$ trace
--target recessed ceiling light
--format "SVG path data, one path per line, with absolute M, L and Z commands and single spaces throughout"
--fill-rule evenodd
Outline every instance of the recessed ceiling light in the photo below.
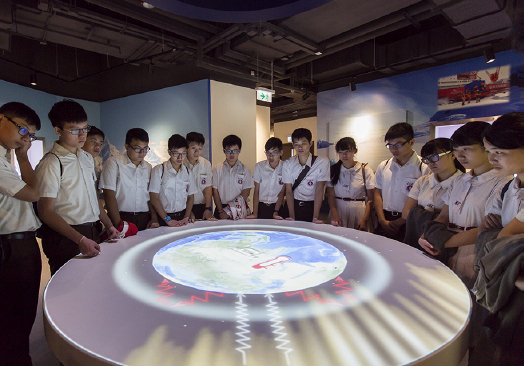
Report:
M 154 7 L 154 6 L 146 2 L 144 2 L 142 1 L 141 3 L 144 8 L 149 9 L 153 9 Z
M 314 53 L 316 54 L 314 55 L 318 55 L 317 56 L 324 54 L 323 53 L 319 51 Z

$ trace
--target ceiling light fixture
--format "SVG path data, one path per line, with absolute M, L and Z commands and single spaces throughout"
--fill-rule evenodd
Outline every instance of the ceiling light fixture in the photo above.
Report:
M 354 79 L 352 79 L 352 80 L 349 85 L 350 85 L 351 92 L 352 91 L 356 91 L 356 83 Z
M 144 2 L 142 1 L 141 3 L 144 8 L 149 9 L 153 9 L 154 7 L 154 6 L 146 2 Z
M 484 50 L 484 55 L 485 61 L 486 63 L 490 63 L 494 61 L 495 61 L 495 56 L 493 48 L 493 46 L 490 46 L 488 49 Z
M 316 54 L 314 55 L 318 55 L 317 56 L 324 54 L 320 51 L 318 51 L 314 53 Z
M 302 100 L 304 101 L 307 100 L 310 96 L 310 95 L 309 91 L 305 91 L 307 92 L 302 96 Z
M 36 74 L 33 70 L 30 75 L 30 85 L 35 86 L 37 85 L 36 76 Z

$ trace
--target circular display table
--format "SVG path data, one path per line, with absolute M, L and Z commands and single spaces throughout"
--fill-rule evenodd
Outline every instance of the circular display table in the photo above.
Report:
M 160 228 L 143 231 L 132 237 L 101 245 L 101 254 L 93 258 L 76 257 L 60 269 L 50 281 L 44 294 L 44 321 L 47 340 L 58 359 L 65 365 L 178 365 L 182 366 L 303 365 L 458 365 L 467 350 L 469 317 L 471 304 L 470 295 L 460 280 L 443 264 L 404 244 L 368 233 L 328 225 L 272 220 L 242 220 L 238 221 L 199 222 L 180 228 Z

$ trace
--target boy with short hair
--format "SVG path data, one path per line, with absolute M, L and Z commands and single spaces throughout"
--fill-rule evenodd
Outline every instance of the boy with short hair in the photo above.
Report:
M 87 116 L 82 106 L 73 100 L 64 100 L 54 105 L 48 115 L 56 133 L 59 137 L 50 152 L 43 157 L 35 169 L 39 182 L 40 198 L 38 202 L 38 214 L 43 223 L 41 231 L 43 249 L 48 259 L 52 275 L 63 265 L 72 258 L 81 253 L 87 256 L 94 256 L 100 253 L 100 247 L 98 243 L 100 233 L 96 223 L 100 219 L 107 229 L 110 238 L 115 238 L 119 235 L 118 231 L 111 223 L 105 211 L 100 211 L 95 184 L 96 180 L 93 157 L 82 149 L 87 133 L 90 128 L 87 123 Z
M 103 190 L 108 215 L 115 226 L 120 226 L 124 220 L 135 225 L 139 231 L 151 228 L 159 227 L 156 212 L 150 203 L 149 184 L 152 168 L 151 164 L 144 160 L 149 150 L 149 138 L 147 132 L 140 128 L 132 128 L 126 133 L 125 146 L 126 152 L 110 158 L 104 163 L 100 180 L 99 188 Z
M 4 258 L 3 263 L 0 262 L 0 365 L 31 365 L 31 359 L 29 355 L 29 336 L 36 316 L 42 267 L 39 247 L 35 237 L 35 232 L 42 224 L 35 214 L 31 202 L 39 199 L 38 181 L 29 161 L 27 152 L 35 138 L 34 133 L 40 129 L 40 119 L 32 109 L 21 103 L 11 102 L 0 106 L 0 252 Z M 5 157 L 8 149 L 15 154 L 19 164 L 21 175 L 21 179 L 15 169 Z
M 317 223 L 323 223 L 318 218 L 323 198 L 325 185 L 330 178 L 330 169 L 329 160 L 326 158 L 314 156 L 309 152 L 312 145 L 312 133 L 307 129 L 301 128 L 294 130 L 291 137 L 296 154 L 283 163 L 283 181 L 285 185 L 286 202 L 288 207 L 290 220 L 305 221 Z
M 195 182 L 196 189 L 192 211 L 195 219 L 201 220 L 199 219 L 207 220 L 213 218 L 212 213 L 212 167 L 210 162 L 201 156 L 205 140 L 204 136 L 200 133 L 196 132 L 189 132 L 186 136 L 188 146 L 187 159 L 184 163 L 185 167 L 190 171 Z
M 193 196 L 197 190 L 195 186 L 193 177 L 191 172 L 182 164 L 187 155 L 187 149 L 188 145 L 186 139 L 179 134 L 175 134 L 170 137 L 168 141 L 168 152 L 170 156 L 169 160 L 154 167 L 151 175 L 150 190 L 150 200 L 161 220 L 160 223 L 163 226 L 179 227 L 193 221 L 190 217 L 193 204 Z
M 379 224 L 374 233 L 400 241 L 403 241 L 405 234 L 406 220 L 402 218 L 402 211 L 409 193 L 415 181 L 420 177 L 430 172 L 428 166 L 422 163 L 420 158 L 413 148 L 415 142 L 413 127 L 407 123 L 397 123 L 389 128 L 385 136 L 386 145 L 393 157 L 380 163 L 375 174 L 375 179 L 374 204 L 378 219 Z
M 214 167 L 212 174 L 213 197 L 216 204 L 215 217 L 219 219 L 225 219 L 234 218 L 223 209 L 230 203 L 238 198 L 247 206 L 247 200 L 251 190 L 254 186 L 250 169 L 238 160 L 242 145 L 241 139 L 235 135 L 229 135 L 224 138 L 222 143 L 224 153 L 226 158 L 224 162 Z
M 265 144 L 265 152 L 267 159 L 256 164 L 254 170 L 253 178 L 255 187 L 253 197 L 253 213 L 246 218 L 256 219 L 282 219 L 283 213 L 279 212 L 282 207 L 285 190 L 282 174 L 282 168 L 283 164 L 281 158 L 283 151 L 283 145 L 281 140 L 272 136 Z
M 104 142 L 105 138 L 105 134 L 98 127 L 92 126 L 87 134 L 87 138 L 83 146 L 83 150 L 91 154 L 94 158 L 98 157 L 102 149 Z M 95 170 L 98 181 L 100 179 L 101 169 L 96 166 Z

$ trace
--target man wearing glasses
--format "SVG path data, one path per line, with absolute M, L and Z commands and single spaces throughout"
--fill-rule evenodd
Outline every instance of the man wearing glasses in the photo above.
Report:
M 213 196 L 216 206 L 214 214 L 217 219 L 227 219 L 232 218 L 223 208 L 241 196 L 241 200 L 247 207 L 247 199 L 254 184 L 250 169 L 238 160 L 242 145 L 241 139 L 235 135 L 229 135 L 224 138 L 222 143 L 226 161 L 214 167 L 212 177 Z M 239 211 L 244 207 L 238 207 Z M 236 203 L 241 206 L 243 203 Z
M 31 359 L 29 355 L 29 337 L 37 309 L 41 270 L 40 250 L 34 233 L 42 224 L 35 214 L 31 202 L 39 199 L 38 181 L 28 159 L 27 152 L 35 138 L 34 133 L 40 129 L 40 119 L 32 109 L 21 103 L 11 102 L 0 107 L 0 273 L 0 365 L 31 365 Z M 8 149 L 15 154 L 19 164 L 21 175 L 21 179 L 15 169 L 5 157 Z
M 125 146 L 126 152 L 108 159 L 104 164 L 101 174 L 99 188 L 103 190 L 107 210 L 113 224 L 118 227 L 123 226 L 123 221 L 136 225 L 139 231 L 159 227 L 157 215 L 150 202 L 149 191 L 149 185 L 152 168 L 151 164 L 144 160 L 149 150 L 149 138 L 147 132 L 140 128 L 132 128 L 126 133 Z
M 39 182 L 40 198 L 38 202 L 38 214 L 43 223 L 41 231 L 43 249 L 49 261 L 51 274 L 55 273 L 63 265 L 72 258 L 81 253 L 86 256 L 95 256 L 100 253 L 99 239 L 100 233 L 97 222 L 100 218 L 111 238 L 118 237 L 118 231 L 111 223 L 105 211 L 100 210 L 95 184 L 96 180 L 93 157 L 82 149 L 90 127 L 87 123 L 87 116 L 82 106 L 73 100 L 64 100 L 54 105 L 48 115 L 58 137 L 49 153 L 45 155 L 36 167 L 36 172 Z
M 380 163 L 375 174 L 375 183 L 374 202 L 379 224 L 374 233 L 400 241 L 403 241 L 405 234 L 406 220 L 402 218 L 402 211 L 409 192 L 418 178 L 429 173 L 429 168 L 425 165 L 423 166 L 420 158 L 413 149 L 414 141 L 414 132 L 412 126 L 407 123 L 397 123 L 389 128 L 385 136 L 386 148 L 388 148 L 393 157 Z

